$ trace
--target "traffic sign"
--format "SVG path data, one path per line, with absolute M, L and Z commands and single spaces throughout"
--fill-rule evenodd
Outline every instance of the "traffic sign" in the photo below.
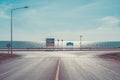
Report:
M 9 43 L 6 45 L 8 49 L 9 47 L 10 49 L 11 45 Z
M 75 44 L 73 42 L 69 42 L 65 45 L 69 46 L 73 46 Z
M 55 39 L 53 38 L 46 38 L 46 46 L 54 46 L 54 45 L 55 41 L 54 43 Z

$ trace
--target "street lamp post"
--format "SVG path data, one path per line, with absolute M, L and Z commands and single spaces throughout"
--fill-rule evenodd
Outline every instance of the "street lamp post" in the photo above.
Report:
M 61 40 L 62 42 L 62 50 L 63 48 L 63 40 Z
M 58 38 L 58 50 L 59 48 L 59 42 L 60 40 Z
M 82 46 L 82 37 L 84 36 L 80 35 L 80 49 L 82 48 L 81 44 Z
M 62 42 L 62 49 L 63 47 L 63 39 L 61 40 Z
M 11 56 L 13 53 L 13 49 L 12 51 L 13 45 L 13 11 L 20 9 L 27 8 L 29 7 L 27 6 L 23 6 L 25 7 L 22 7 L 11 9 Z

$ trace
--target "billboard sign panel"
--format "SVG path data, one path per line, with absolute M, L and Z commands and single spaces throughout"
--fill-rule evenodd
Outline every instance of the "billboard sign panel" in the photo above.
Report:
M 54 38 L 46 38 L 46 44 L 47 48 L 49 46 L 54 46 L 55 40 Z

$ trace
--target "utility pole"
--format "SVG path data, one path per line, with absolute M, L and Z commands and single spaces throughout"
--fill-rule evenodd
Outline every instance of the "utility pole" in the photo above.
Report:
M 82 47 L 82 37 L 84 36 L 80 35 L 80 51 Z
M 28 8 L 28 6 L 23 6 L 25 7 L 22 7 L 11 9 L 11 46 L 10 44 L 11 48 L 11 56 L 13 53 L 13 13 L 14 11 L 19 9 Z
M 62 51 L 63 49 L 63 39 L 61 40 L 62 42 Z
M 59 50 L 59 42 L 60 40 L 58 38 L 58 47 L 57 47 Z

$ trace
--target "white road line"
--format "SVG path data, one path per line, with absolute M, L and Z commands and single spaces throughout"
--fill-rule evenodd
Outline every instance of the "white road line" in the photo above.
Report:
M 60 61 L 59 59 L 56 72 L 55 79 L 55 80 L 59 80 L 59 76 L 60 66 Z

